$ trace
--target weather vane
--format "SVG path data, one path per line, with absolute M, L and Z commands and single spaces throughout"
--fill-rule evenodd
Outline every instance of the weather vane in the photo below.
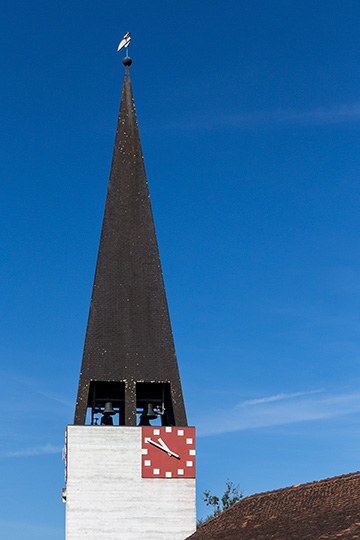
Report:
M 130 32 L 127 32 L 119 44 L 117 50 L 118 52 L 125 47 L 126 51 L 126 55 L 123 60 L 123 64 L 126 66 L 130 66 L 132 62 L 131 58 L 128 55 L 128 48 L 130 44 L 131 38 Z

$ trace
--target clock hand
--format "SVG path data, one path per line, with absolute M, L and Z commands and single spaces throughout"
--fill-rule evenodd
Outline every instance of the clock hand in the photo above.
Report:
M 150 438 L 147 438 L 146 442 L 147 442 L 155 446 L 164 451 L 166 451 L 166 449 L 161 445 L 154 441 Z
M 160 444 L 159 444 L 151 439 L 152 438 L 147 438 L 147 442 L 153 445 L 167 453 L 171 456 L 173 456 L 177 458 L 178 459 L 180 459 L 180 457 L 176 454 L 171 451 Z
M 158 438 L 158 440 L 160 443 L 162 445 L 169 455 L 170 456 L 177 457 L 175 458 L 180 459 L 179 455 L 178 455 L 171 451 L 161 438 Z

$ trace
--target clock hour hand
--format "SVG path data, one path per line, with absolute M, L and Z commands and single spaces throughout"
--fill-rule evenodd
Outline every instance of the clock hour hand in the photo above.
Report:
M 162 445 L 169 455 L 170 456 L 172 456 L 178 459 L 180 459 L 179 455 L 178 455 L 171 451 L 161 438 L 158 438 L 158 440 L 160 443 Z

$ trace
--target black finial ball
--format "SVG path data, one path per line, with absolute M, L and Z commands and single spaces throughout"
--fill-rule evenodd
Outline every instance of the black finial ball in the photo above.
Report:
M 129 57 L 127 56 L 123 58 L 123 62 L 124 66 L 130 66 L 132 63 L 132 59 Z

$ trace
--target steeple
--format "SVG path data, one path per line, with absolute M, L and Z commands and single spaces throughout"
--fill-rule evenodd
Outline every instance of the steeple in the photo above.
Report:
M 186 416 L 165 291 L 157 242 L 130 79 L 129 68 L 127 63 L 122 94 L 105 210 L 90 308 L 78 391 L 74 423 L 80 425 L 85 424 L 88 410 L 91 415 L 90 423 L 96 423 L 96 416 L 104 412 L 105 406 L 117 414 L 114 423 L 127 426 L 135 426 L 137 422 L 136 414 L 144 410 L 142 417 L 161 417 L 162 425 L 187 426 Z

